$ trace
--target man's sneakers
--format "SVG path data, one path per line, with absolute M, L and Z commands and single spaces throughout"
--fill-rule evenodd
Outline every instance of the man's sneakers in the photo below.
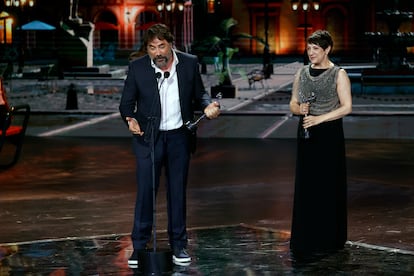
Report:
M 180 266 L 188 266 L 191 262 L 191 258 L 189 254 L 187 253 L 186 249 L 182 248 L 174 248 L 173 253 L 173 263 Z
M 175 265 L 182 266 L 186 266 L 190 265 L 191 261 L 191 257 L 190 256 L 184 248 L 180 249 L 176 247 L 173 251 L 173 255 L 172 260 Z M 138 269 L 138 250 L 134 250 L 129 259 L 128 260 L 128 267 L 132 269 Z
M 132 269 L 137 269 L 138 267 L 138 251 L 136 250 L 134 250 L 132 254 L 128 260 L 128 267 Z

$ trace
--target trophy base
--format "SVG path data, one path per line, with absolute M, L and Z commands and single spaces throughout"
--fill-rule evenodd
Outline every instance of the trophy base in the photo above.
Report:
M 309 130 L 305 129 L 302 129 L 302 130 L 299 135 L 299 136 L 301 139 L 305 139 L 305 140 L 310 138 L 310 134 Z

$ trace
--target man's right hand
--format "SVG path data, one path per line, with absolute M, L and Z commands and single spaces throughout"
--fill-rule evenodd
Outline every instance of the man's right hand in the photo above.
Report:
M 141 129 L 139 124 L 135 118 L 127 117 L 126 116 L 126 120 L 127 122 L 129 127 L 129 131 L 133 134 L 142 136 L 144 133 Z

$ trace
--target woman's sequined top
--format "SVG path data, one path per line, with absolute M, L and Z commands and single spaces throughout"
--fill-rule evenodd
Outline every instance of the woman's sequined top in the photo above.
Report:
M 336 109 L 339 105 L 339 98 L 337 92 L 337 77 L 340 67 L 336 66 L 331 67 L 325 70 L 312 69 L 308 64 L 302 68 L 300 74 L 298 92 L 299 98 L 301 103 L 306 102 L 310 102 L 310 110 L 309 114 L 314 115 L 321 115 Z M 311 75 L 310 69 L 312 71 Z

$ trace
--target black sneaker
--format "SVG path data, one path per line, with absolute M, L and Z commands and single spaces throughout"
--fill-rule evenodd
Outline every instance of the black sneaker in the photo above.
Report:
M 128 267 L 132 269 L 137 269 L 138 267 L 138 251 L 136 250 L 134 250 L 128 261 Z
M 189 254 L 187 253 L 186 249 L 182 248 L 182 249 L 175 248 L 173 251 L 173 263 L 177 265 L 181 265 L 183 266 L 187 265 L 191 262 L 191 258 Z

